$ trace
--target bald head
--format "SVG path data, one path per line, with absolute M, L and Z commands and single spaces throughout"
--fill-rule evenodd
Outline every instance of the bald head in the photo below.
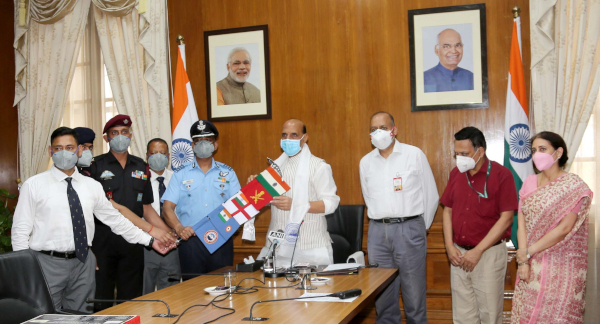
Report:
M 435 47 L 435 52 L 438 57 L 440 62 L 442 66 L 450 70 L 455 70 L 462 59 L 463 53 L 463 45 L 462 41 L 461 36 L 458 32 L 453 29 L 446 29 L 439 33 L 437 38 L 438 40 L 437 44 Z
M 370 132 L 374 132 L 375 130 L 380 129 L 387 131 L 391 131 L 396 134 L 395 122 L 393 116 L 387 112 L 381 111 L 372 115 L 370 122 Z
M 290 130 L 294 130 L 294 131 L 299 134 L 303 134 L 307 133 L 305 124 L 300 120 L 298 119 L 290 119 L 284 123 L 283 127 L 284 131 L 287 127 L 289 131 Z

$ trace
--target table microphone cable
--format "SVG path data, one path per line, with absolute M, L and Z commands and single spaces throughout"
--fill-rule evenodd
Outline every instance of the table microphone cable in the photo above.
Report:
M 193 305 L 185 309 L 173 323 L 176 324 L 185 313 L 191 309 L 195 307 L 205 307 L 211 305 L 217 308 L 225 310 L 230 310 L 231 312 L 222 315 L 210 321 L 204 322 L 204 324 L 211 323 L 225 317 L 235 313 L 235 308 L 224 307 L 214 304 L 226 300 L 230 296 L 234 294 L 248 294 L 253 293 L 258 291 L 257 287 L 258 288 L 272 289 L 279 288 L 288 288 L 297 286 L 299 283 L 293 285 L 287 286 L 276 287 L 258 286 L 254 286 L 247 288 L 240 288 L 241 283 L 246 280 L 256 280 L 264 284 L 266 283 L 258 278 L 248 277 L 238 282 L 233 291 L 226 293 L 222 295 L 215 296 L 208 304 L 199 304 Z

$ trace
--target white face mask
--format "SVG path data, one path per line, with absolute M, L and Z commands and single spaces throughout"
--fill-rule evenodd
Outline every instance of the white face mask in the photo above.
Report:
M 371 143 L 377 148 L 381 150 L 383 150 L 387 148 L 392 144 L 393 140 L 393 135 L 391 129 L 390 131 L 380 130 L 382 129 L 378 129 L 370 133 L 371 139 Z
M 481 155 L 477 161 L 476 162 L 473 158 L 476 153 L 477 155 L 477 150 L 472 157 L 458 155 L 456 158 L 456 163 L 457 167 L 461 173 L 468 171 L 473 169 L 480 159 Z

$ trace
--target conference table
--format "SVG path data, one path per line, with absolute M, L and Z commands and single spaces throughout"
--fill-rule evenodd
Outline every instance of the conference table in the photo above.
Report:
M 224 299 L 215 305 L 236 309 L 234 313 L 219 320 L 215 323 L 258 323 L 258 321 L 242 322 L 242 318 L 249 317 L 251 307 L 254 302 L 275 299 L 296 298 L 307 292 L 314 293 L 332 293 L 357 288 L 362 290 L 362 295 L 352 302 L 321 302 L 306 300 L 302 301 L 292 300 L 257 304 L 253 309 L 253 317 L 269 318 L 265 323 L 347 323 L 353 318 L 367 305 L 373 304 L 375 297 L 393 281 L 398 274 L 398 269 L 365 268 L 353 275 L 342 275 L 318 276 L 332 279 L 326 284 L 316 286 L 317 290 L 297 290 L 299 281 L 289 282 L 284 278 L 264 278 L 262 271 L 251 272 L 238 272 L 233 280 L 236 284 L 245 278 L 251 277 L 265 281 L 264 286 L 260 281 L 248 279 L 242 282 L 239 287 L 248 288 L 255 286 L 275 287 L 296 286 L 288 288 L 257 288 L 257 292 L 245 294 L 233 294 L 229 296 L 219 296 L 218 300 Z M 206 287 L 224 285 L 224 277 L 219 270 L 210 275 L 203 275 L 143 296 L 136 299 L 151 300 L 163 300 L 169 305 L 172 314 L 180 314 L 191 305 L 208 304 L 215 298 L 204 291 Z M 165 304 L 158 302 L 126 302 L 96 313 L 96 315 L 140 315 L 142 324 L 163 324 L 174 323 L 178 318 L 161 318 L 152 316 L 159 313 L 168 313 Z M 213 306 L 213 305 L 190 308 L 177 323 L 204 323 L 231 312 Z

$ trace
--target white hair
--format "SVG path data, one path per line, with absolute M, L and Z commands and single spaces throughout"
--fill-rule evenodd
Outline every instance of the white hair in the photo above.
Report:
M 242 51 L 246 52 L 246 53 L 248 56 L 250 62 L 252 62 L 252 59 L 250 53 L 243 47 L 236 47 L 232 49 L 229 54 L 228 57 L 227 64 L 231 63 L 232 56 L 236 53 Z

